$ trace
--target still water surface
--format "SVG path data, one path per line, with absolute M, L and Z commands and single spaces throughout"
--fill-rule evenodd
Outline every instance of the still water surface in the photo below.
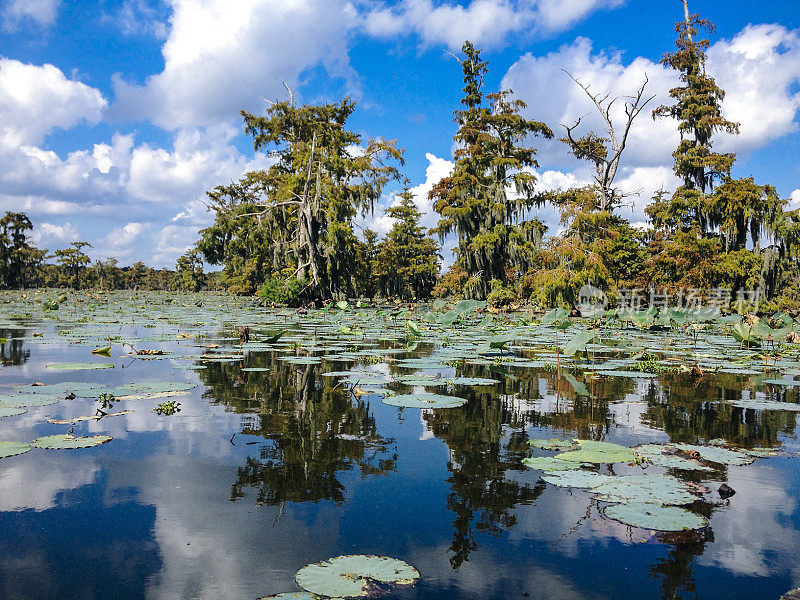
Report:
M 775 599 L 800 583 L 800 526 L 798 457 L 780 456 L 694 475 L 712 491 L 691 509 L 709 518 L 709 527 L 695 532 L 657 533 L 624 525 L 601 515 L 602 504 L 583 490 L 554 487 L 520 462 L 531 455 L 528 438 L 592 438 L 624 444 L 721 439 L 744 446 L 780 446 L 787 454 L 798 451 L 795 413 L 724 408 L 717 399 L 757 392 L 748 376 L 710 375 L 698 383 L 683 375 L 665 375 L 649 380 L 617 378 L 597 386 L 594 399 L 578 397 L 557 384 L 556 372 L 539 368 L 508 368 L 463 364 L 419 373 L 495 378 L 495 388 L 458 386 L 449 393 L 469 399 L 461 408 L 428 410 L 387 406 L 378 394 L 356 396 L 322 371 L 364 369 L 384 377 L 401 371 L 392 362 L 340 360 L 305 366 L 278 360 L 296 347 L 244 349 L 243 357 L 210 361 L 199 359 L 201 352 L 238 353 L 241 347 L 231 323 L 205 321 L 203 339 L 175 339 L 181 325 L 128 323 L 125 315 L 78 341 L 55 337 L 65 324 L 31 315 L 16 329 L 4 329 L 0 385 L 95 381 L 111 386 L 140 381 L 182 381 L 199 384 L 186 396 L 177 396 L 182 411 L 169 417 L 154 414 L 155 399 L 121 401 L 113 408 L 134 413 L 73 425 L 74 435 L 107 434 L 115 439 L 98 447 L 78 450 L 34 450 L 0 461 L 0 597 L 7 599 L 248 599 L 298 590 L 293 577 L 303 565 L 343 554 L 375 554 L 400 558 L 417 567 L 422 577 L 415 587 L 391 590 L 388 598 L 562 599 L 621 598 Z M 46 418 L 62 419 L 95 413 L 97 400 L 76 398 L 0 420 L 0 440 L 29 441 L 40 436 L 67 432 L 70 426 L 46 423 Z M 88 353 L 111 330 L 141 348 L 157 348 L 190 358 L 118 358 L 128 348 L 112 342 L 112 370 L 59 372 L 46 364 L 97 360 Z M 406 348 L 405 341 L 369 339 L 374 348 Z M 422 342 L 412 353 L 391 356 L 429 356 L 438 346 Z M 723 501 L 716 491 L 724 481 L 737 493 Z

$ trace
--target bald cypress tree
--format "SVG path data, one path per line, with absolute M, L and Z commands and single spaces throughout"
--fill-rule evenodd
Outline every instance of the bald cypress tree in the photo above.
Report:
M 511 97 L 511 89 L 484 95 L 484 78 L 488 71 L 488 63 L 482 59 L 480 51 L 468 41 L 461 47 L 465 57 L 460 60 L 464 82 L 462 108 L 454 113 L 459 128 L 454 138 L 458 146 L 454 156 L 456 164 L 451 175 L 439 181 L 429 194 L 440 217 L 434 232 L 442 238 L 451 233 L 458 235 L 458 245 L 455 252 L 457 264 L 470 276 L 463 292 L 466 297 L 485 299 L 491 289 L 491 281 L 507 282 L 507 269 L 515 266 L 520 274 L 527 270 L 528 249 L 533 240 L 526 235 L 534 230 L 517 226 L 523 210 L 536 204 L 535 177 L 527 168 L 537 168 L 536 149 L 521 144 L 529 136 L 541 135 L 550 139 L 554 133 L 543 123 L 526 119 L 518 113 L 526 107 L 523 101 Z

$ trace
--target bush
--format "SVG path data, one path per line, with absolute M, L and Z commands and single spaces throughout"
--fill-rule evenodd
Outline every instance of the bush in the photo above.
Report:
M 494 280 L 490 281 L 491 291 L 487 296 L 487 300 L 490 305 L 496 307 L 503 307 L 509 305 L 514 302 L 517 298 L 515 291 L 509 286 L 504 286 L 500 280 Z
M 264 303 L 271 304 L 273 303 L 290 306 L 298 306 L 302 301 L 303 290 L 307 287 L 307 283 L 304 279 L 300 279 L 293 277 L 286 279 L 278 276 L 266 280 L 257 293 Z

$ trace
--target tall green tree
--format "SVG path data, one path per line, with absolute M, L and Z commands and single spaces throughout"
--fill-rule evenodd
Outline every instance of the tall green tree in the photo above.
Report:
M 437 243 L 427 235 L 420 225 L 421 213 L 414 203 L 413 196 L 408 190 L 398 195 L 399 203 L 386 209 L 386 214 L 394 220 L 394 224 L 385 239 L 379 243 L 374 270 L 382 293 L 386 296 L 397 296 L 408 300 L 413 298 L 420 299 L 429 298 L 432 290 L 436 283 L 439 270 L 439 248 Z
M 91 260 L 88 255 L 81 250 L 85 247 L 93 248 L 89 242 L 81 241 L 71 242 L 70 247 L 64 249 L 56 250 L 54 254 L 58 263 L 70 274 L 72 284 L 75 290 L 80 288 L 80 276 L 82 271 L 90 264 Z
M 527 270 L 530 246 L 534 240 L 526 235 L 534 230 L 516 227 L 524 210 L 536 204 L 535 177 L 529 169 L 538 167 L 535 148 L 520 145 L 529 136 L 541 135 L 550 139 L 554 133 L 543 123 L 527 119 L 519 114 L 526 105 L 520 100 L 511 98 L 511 90 L 484 95 L 483 88 L 488 63 L 482 60 L 480 51 L 468 41 L 461 47 L 465 58 L 459 59 L 463 70 L 464 95 L 461 101 L 463 108 L 454 114 L 459 127 L 454 139 L 459 147 L 454 154 L 455 166 L 451 175 L 439 181 L 429 194 L 440 218 L 434 231 L 442 238 L 454 232 L 458 237 L 456 261 L 469 276 L 464 295 L 484 300 L 491 289 L 490 281 L 495 280 L 506 283 L 508 266 L 516 267 L 521 274 Z
M 176 279 L 180 289 L 186 291 L 197 292 L 205 285 L 205 276 L 203 268 L 203 261 L 196 249 L 188 251 L 178 258 L 176 262 Z
M 709 21 L 689 12 L 688 0 L 683 0 L 684 20 L 675 25 L 677 50 L 663 56 L 660 62 L 678 72 L 681 84 L 670 91 L 670 95 L 674 100 L 673 104 L 660 106 L 653 111 L 653 118 L 670 117 L 677 120 L 682 142 L 673 153 L 675 174 L 683 180 L 683 184 L 670 199 L 648 211 L 656 226 L 672 221 L 679 222 L 684 231 L 696 227 L 700 234 L 705 234 L 712 226 L 711 209 L 707 195 L 713 188 L 715 182 L 728 179 L 735 159 L 735 154 L 713 152 L 712 137 L 717 132 L 739 133 L 739 125 L 724 118 L 721 107 L 725 94 L 706 70 L 708 39 L 694 39 L 702 29 L 712 33 L 715 26 Z
M 358 213 L 371 210 L 386 184 L 399 176 L 395 163 L 402 163 L 402 152 L 393 141 L 371 140 L 362 145 L 361 136 L 347 129 L 346 122 L 355 109 L 355 102 L 348 98 L 333 104 L 295 106 L 291 99 L 268 107 L 266 116 L 258 116 L 242 111 L 246 132 L 253 136 L 255 151 L 268 150 L 275 163 L 269 169 L 249 173 L 237 184 L 219 187 L 209 193 L 212 208 L 217 214 L 215 225 L 205 230 L 199 247 L 211 264 L 221 262 L 229 269 L 244 252 L 237 248 L 241 235 L 238 220 L 251 220 L 246 226 L 261 258 L 254 281 L 275 275 L 305 282 L 306 297 L 318 300 L 355 294 L 356 250 L 358 241 L 353 230 L 352 221 Z
M 32 283 L 32 269 L 41 264 L 44 259 L 46 252 L 39 250 L 28 240 L 27 233 L 33 227 L 31 222 L 25 213 L 6 212 L 0 220 L 0 288 L 18 288 Z

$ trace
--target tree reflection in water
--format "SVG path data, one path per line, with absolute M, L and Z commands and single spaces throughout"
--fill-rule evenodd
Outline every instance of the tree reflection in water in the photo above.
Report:
M 280 505 L 286 502 L 330 500 L 341 504 L 345 498 L 345 487 L 341 480 L 341 474 L 357 466 L 362 476 L 383 474 L 394 470 L 396 458 L 394 442 L 379 435 L 375 420 L 370 411 L 368 402 L 355 398 L 346 387 L 329 378 L 321 377 L 319 365 L 296 365 L 276 360 L 268 354 L 250 354 L 246 362 L 246 367 L 269 367 L 269 372 L 242 372 L 240 363 L 210 363 L 206 370 L 200 371 L 209 398 L 247 415 L 242 422 L 241 434 L 262 437 L 266 442 L 261 445 L 259 458 L 248 457 L 244 465 L 237 470 L 237 479 L 231 489 L 231 500 L 236 501 L 245 497 L 247 488 L 255 488 L 257 504 Z
M 0 363 L 4 366 L 18 366 L 24 364 L 30 357 L 30 350 L 24 349 L 24 342 L 21 338 L 25 335 L 25 331 L 21 329 L 0 329 L 0 338 L 6 341 L 0 342 Z

